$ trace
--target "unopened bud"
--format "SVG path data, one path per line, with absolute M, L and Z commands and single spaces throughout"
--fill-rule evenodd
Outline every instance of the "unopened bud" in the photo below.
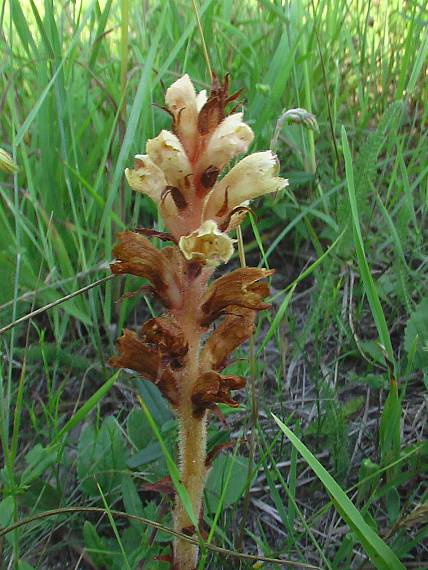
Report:
M 4 149 L 0 148 L 0 170 L 1 170 L 9 174 L 13 174 L 13 173 L 17 172 L 18 168 L 17 164 L 14 161 L 11 155 L 7 152 Z
M 291 109 L 285 112 L 282 118 L 289 121 L 297 124 L 301 124 L 307 128 L 318 132 L 319 130 L 318 124 L 315 115 L 306 110 L 302 108 L 294 108 L 296 109 Z

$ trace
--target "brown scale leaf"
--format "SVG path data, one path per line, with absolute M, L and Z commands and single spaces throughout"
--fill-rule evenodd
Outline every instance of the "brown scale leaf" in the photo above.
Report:
M 210 336 L 204 346 L 201 356 L 201 369 L 220 371 L 227 365 L 228 356 L 245 341 L 250 338 L 253 333 L 256 314 L 255 310 L 232 306 L 228 309 L 228 313 L 224 320 Z
M 226 312 L 226 308 L 230 306 L 236 306 L 254 310 L 261 310 L 269 307 L 270 305 L 263 302 L 263 299 L 269 295 L 269 285 L 265 282 L 260 282 L 260 280 L 268 277 L 273 274 L 273 270 L 269 270 L 249 267 L 238 269 L 215 280 L 209 289 L 202 304 L 202 316 L 201 323 L 204 327 L 210 324 L 222 314 Z
M 120 354 L 109 359 L 109 364 L 115 368 L 125 368 L 130 369 L 138 373 L 144 378 L 156 384 L 161 392 L 169 401 L 175 407 L 178 403 L 178 391 L 174 375 L 170 368 L 162 363 L 161 355 L 158 351 L 149 346 L 133 331 L 126 329 L 123 335 L 118 339 L 117 343 Z
M 238 98 L 242 92 L 239 91 L 230 96 L 228 95 L 229 83 L 229 75 L 226 75 L 222 84 L 214 74 L 210 94 L 207 101 L 200 111 L 198 117 L 198 130 L 201 135 L 206 135 L 211 133 L 221 122 L 225 118 L 226 114 L 225 110 L 227 105 Z
M 150 228 L 137 227 L 134 231 L 137 233 L 143 234 L 146 237 L 154 237 L 158 238 L 162 241 L 170 241 L 178 244 L 176 238 L 169 233 L 160 231 Z
M 223 376 L 214 371 L 209 371 L 201 374 L 196 382 L 192 393 L 193 413 L 196 418 L 202 416 L 206 409 L 213 408 L 219 403 L 223 403 L 233 407 L 239 406 L 239 403 L 232 398 L 230 392 L 233 390 L 242 389 L 245 385 L 245 378 L 237 376 Z
M 130 274 L 147 279 L 152 283 L 155 293 L 166 307 L 171 307 L 179 302 L 180 295 L 178 285 L 178 278 L 176 273 L 173 269 L 174 265 L 171 262 L 171 253 L 169 250 L 177 248 L 169 247 L 159 250 L 153 246 L 150 241 L 141 234 L 129 231 L 118 233 L 119 243 L 113 248 L 113 253 L 116 259 L 110 266 L 113 274 Z

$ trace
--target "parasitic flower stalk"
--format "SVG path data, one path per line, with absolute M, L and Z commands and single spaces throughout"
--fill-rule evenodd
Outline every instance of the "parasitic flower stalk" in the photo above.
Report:
M 246 383 L 242 377 L 223 374 L 231 353 L 252 335 L 257 312 L 270 306 L 263 302 L 270 292 L 266 280 L 273 271 L 249 267 L 238 269 L 213 280 L 213 273 L 220 264 L 227 263 L 233 254 L 235 240 L 229 235 L 243 221 L 251 199 L 285 188 L 288 181 L 277 176 L 279 168 L 276 156 L 270 151 L 254 153 L 241 160 L 221 178 L 221 173 L 231 160 L 246 151 L 253 140 L 253 132 L 243 121 L 243 113 L 227 112 L 228 105 L 237 99 L 239 93 L 229 96 L 227 76 L 222 84 L 214 77 L 209 96 L 203 91 L 197 93 L 187 74 L 168 87 L 165 98 L 166 108 L 172 118 L 172 131 L 163 130 L 146 144 L 146 155 L 136 155 L 134 169 L 127 169 L 125 174 L 132 189 L 151 198 L 161 213 L 167 232 L 144 229 L 122 232 L 114 251 L 115 261 L 110 265 L 113 273 L 134 275 L 146 279 L 150 289 L 166 310 L 161 316 L 147 321 L 137 333 L 127 329 L 118 341 L 119 354 L 109 361 L 113 367 L 131 369 L 156 384 L 170 404 L 177 417 L 179 428 L 179 456 L 181 480 L 187 491 L 196 521 L 200 516 L 206 473 L 206 440 L 208 413 L 220 403 L 237 406 L 231 392 L 242 388 Z M 178 538 L 174 543 L 173 564 L 174 570 L 193 570 L 197 567 L 198 548 Z M 173 514 L 175 531 L 193 534 L 195 529 L 178 496 Z M 154 236 L 170 244 L 158 250 L 149 239 Z

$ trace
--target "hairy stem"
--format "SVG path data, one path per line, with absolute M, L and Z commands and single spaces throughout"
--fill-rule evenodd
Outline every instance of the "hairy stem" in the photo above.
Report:
M 191 406 L 187 410 L 183 408 L 179 418 L 179 447 L 181 480 L 187 490 L 196 520 L 198 520 L 200 515 L 206 472 L 205 462 L 206 458 L 206 437 L 207 429 L 206 412 L 201 418 L 193 417 Z M 198 547 L 178 538 L 174 545 L 174 560 L 176 570 L 196 570 L 198 554 Z M 174 513 L 174 529 L 180 532 L 184 532 L 191 527 L 192 523 L 179 497 L 177 497 Z M 193 535 L 192 529 L 188 531 Z

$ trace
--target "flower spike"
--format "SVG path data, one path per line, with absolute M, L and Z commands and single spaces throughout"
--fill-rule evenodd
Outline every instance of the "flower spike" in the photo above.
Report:
M 170 404 L 177 418 L 179 434 L 178 457 L 181 481 L 186 488 L 189 504 L 185 507 L 177 496 L 173 515 L 175 531 L 195 536 L 194 521 L 200 518 L 207 469 L 206 440 L 209 415 L 219 414 L 218 404 L 238 407 L 238 398 L 231 393 L 245 387 L 245 379 L 225 372 L 235 350 L 251 337 L 254 331 L 257 312 L 268 308 L 269 286 L 267 280 L 274 271 L 252 267 L 240 268 L 212 280 L 216 268 L 230 261 L 234 253 L 235 239 L 230 235 L 245 218 L 252 200 L 285 187 L 289 182 L 280 177 L 277 157 L 270 151 L 252 153 L 227 171 L 231 161 L 247 151 L 254 139 L 253 130 L 244 122 L 243 113 L 231 108 L 241 92 L 229 95 L 229 75 L 222 82 L 214 75 L 209 95 L 203 90 L 197 93 L 187 73 L 171 85 L 166 92 L 164 108 L 172 118 L 172 128 L 147 141 L 145 153 L 136 155 L 134 167 L 124 171 L 129 184 L 135 192 L 151 199 L 158 209 L 165 227 L 122 232 L 113 251 L 115 258 L 111 265 L 112 272 L 119 275 L 130 274 L 150 282 L 131 294 L 135 296 L 150 288 L 165 309 L 164 313 L 148 320 L 136 331 L 127 329 L 118 340 L 118 354 L 109 360 L 112 367 L 128 369 L 156 385 Z M 198 562 L 198 547 L 177 537 L 173 545 L 173 570 L 195 570 Z M 189 517 L 188 506 L 193 509 L 193 517 Z

